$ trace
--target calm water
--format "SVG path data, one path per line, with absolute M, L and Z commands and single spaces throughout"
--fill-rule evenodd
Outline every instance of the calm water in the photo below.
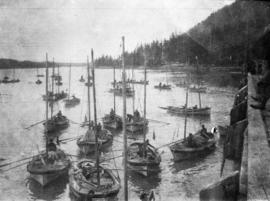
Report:
M 36 69 L 18 69 L 15 74 L 22 82 L 15 84 L 0 84 L 0 112 L 1 116 L 0 131 L 1 138 L 0 143 L 0 157 L 10 160 L 14 160 L 33 155 L 44 148 L 44 126 L 40 124 L 28 130 L 23 128 L 45 119 L 45 103 L 41 98 L 45 91 L 45 77 L 40 79 L 44 82 L 40 85 L 36 85 Z M 156 200 L 197 200 L 200 189 L 219 178 L 221 156 L 220 147 L 214 152 L 202 159 L 177 163 L 173 162 L 172 155 L 167 147 L 159 149 L 162 154 L 161 171 L 156 177 L 148 178 L 135 174 L 129 174 L 129 200 L 139 200 L 139 194 L 143 191 L 155 190 Z M 172 83 L 177 82 L 181 74 L 176 72 L 170 73 L 149 70 L 147 75 L 150 83 L 147 87 L 147 118 L 169 123 L 168 124 L 150 121 L 147 137 L 152 144 L 158 147 L 171 141 L 183 137 L 184 117 L 171 115 L 160 109 L 159 106 L 173 105 L 178 106 L 183 105 L 185 101 L 185 89 L 173 85 L 172 91 L 159 91 L 153 87 L 156 83 L 168 81 Z M 0 200 L 70 200 L 69 190 L 67 178 L 63 178 L 42 189 L 37 183 L 28 179 L 28 175 L 25 165 L 8 171 L 0 171 Z M 220 88 L 208 85 L 212 93 L 202 94 L 202 105 L 207 105 L 212 107 L 211 117 L 206 119 L 188 118 L 188 132 L 193 132 L 200 128 L 200 124 L 205 124 L 208 129 L 219 124 L 223 125 L 229 122 L 229 112 L 232 105 L 235 89 L 231 87 Z M 68 109 L 64 107 L 63 100 L 54 105 L 54 112 L 60 111 L 74 122 L 82 122 L 87 111 L 87 87 L 79 81 L 80 76 L 86 74 L 86 69 L 81 67 L 73 67 L 72 72 L 71 93 L 82 99 L 81 103 L 75 107 Z M 112 79 L 112 69 L 98 69 L 96 73 L 97 109 L 99 119 L 113 107 L 113 94 L 108 92 Z M 60 139 L 78 136 L 86 133 L 86 128 L 82 128 L 77 124 L 71 123 L 70 127 L 62 132 Z M 143 113 L 143 85 L 135 85 L 136 95 L 134 99 L 136 108 Z M 122 155 L 122 133 L 116 133 L 112 147 L 115 156 Z M 77 155 L 78 149 L 75 141 L 60 145 L 67 153 Z M 63 77 L 63 90 L 68 89 L 68 68 L 61 68 L 60 72 Z M 198 104 L 198 95 L 190 93 L 189 105 Z M 117 96 L 116 101 L 117 106 L 116 112 L 122 114 L 122 98 Z M 12 77 L 12 71 L 6 70 L 0 70 L 0 79 L 6 75 Z M 143 70 L 135 70 L 135 79 L 143 79 Z M 127 103 L 127 112 L 132 113 L 132 98 L 128 98 Z M 106 152 L 101 154 L 101 158 L 112 158 L 112 152 Z M 116 167 L 122 169 L 122 158 L 116 158 Z M 117 197 L 108 200 L 122 200 L 123 194 L 122 188 Z M 118 69 L 115 75 L 119 81 L 121 73 Z M 113 160 L 106 165 L 113 167 Z M 119 170 L 120 177 L 123 178 L 123 171 Z M 127 75 L 131 76 L 131 72 L 127 69 Z M 157 136 L 153 140 L 153 130 Z M 39 71 L 45 74 L 45 70 Z

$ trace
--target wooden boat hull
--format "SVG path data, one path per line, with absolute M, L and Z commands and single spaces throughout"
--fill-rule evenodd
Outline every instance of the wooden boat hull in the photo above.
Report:
M 161 90 L 171 90 L 171 86 L 169 85 L 167 86 L 154 86 L 154 88 Z
M 65 129 L 69 127 L 69 121 L 67 118 L 63 121 L 59 122 L 52 122 L 51 118 L 48 122 L 47 127 L 47 131 L 49 132 L 53 132 Z M 46 123 L 44 123 L 44 126 L 46 126 Z
M 95 140 L 91 141 L 84 141 L 83 138 L 85 136 L 80 136 L 82 137 L 77 140 L 77 144 L 80 149 L 80 152 L 86 154 L 90 154 L 95 153 L 96 149 L 95 142 Z M 101 141 L 100 150 L 106 149 L 108 147 L 112 144 L 113 138 L 111 134 L 111 137 L 106 141 Z
M 205 116 L 210 116 L 211 114 L 211 108 L 207 107 L 194 109 L 195 108 L 188 108 L 186 111 L 185 108 L 181 107 L 172 107 L 168 106 L 170 107 L 161 107 L 159 108 L 167 110 L 167 112 L 178 115 L 184 115 L 186 114 L 192 116 L 192 115 Z
M 148 122 L 147 120 L 144 124 L 144 121 L 139 121 L 141 122 L 129 123 L 126 125 L 126 129 L 128 132 L 135 133 L 141 132 L 145 130 L 148 126 Z
M 202 93 L 206 93 L 207 92 L 207 88 L 205 87 L 201 87 L 203 88 L 189 88 L 190 93 L 191 92 Z
M 174 161 L 181 161 L 189 159 L 196 158 L 200 156 L 204 155 L 214 150 L 215 150 L 216 146 L 215 147 L 215 142 L 216 141 L 212 140 L 208 142 L 207 145 L 201 146 L 203 147 L 195 148 L 190 148 L 179 150 L 180 149 L 175 149 L 172 147 L 170 147 L 170 149 L 173 155 Z
M 145 155 L 149 156 L 150 155 L 152 157 L 148 158 L 149 157 L 144 158 L 140 155 L 138 155 L 138 153 L 143 145 L 143 143 L 141 142 L 135 142 L 129 145 L 127 152 L 128 154 L 127 164 L 130 170 L 142 175 L 147 176 L 158 173 L 160 170 L 159 165 L 161 161 L 161 158 L 159 154 L 156 149 L 152 146 L 148 144 L 147 147 L 147 154 Z
M 45 174 L 34 174 L 30 173 L 30 178 L 31 178 L 36 181 L 42 186 L 45 186 L 58 178 L 63 176 L 67 176 L 68 174 L 68 168 L 67 168 L 63 170 L 58 172 Z
M 70 170 L 69 173 L 69 187 L 71 192 L 76 198 L 80 198 L 84 200 L 90 200 L 93 198 L 103 198 L 110 197 L 115 195 L 119 193 L 120 187 L 120 182 L 118 178 L 113 174 L 111 170 L 106 169 L 101 166 L 100 165 L 100 169 L 108 175 L 112 182 L 107 189 L 106 186 L 102 186 L 102 183 L 100 187 L 92 185 L 80 174 L 78 177 L 76 174 L 76 167 L 73 166 Z M 82 162 L 88 162 L 94 163 L 90 160 L 84 159 L 86 160 L 82 160 Z
M 117 130 L 117 129 L 121 129 L 122 127 L 122 118 L 120 116 L 116 115 L 115 116 L 113 119 L 111 118 L 110 114 L 106 114 L 108 115 L 104 115 L 106 116 L 102 118 L 103 125 L 105 128 Z
M 80 99 L 78 98 L 73 98 L 71 99 L 65 100 L 65 105 L 66 107 L 70 107 L 78 105 L 80 103 Z

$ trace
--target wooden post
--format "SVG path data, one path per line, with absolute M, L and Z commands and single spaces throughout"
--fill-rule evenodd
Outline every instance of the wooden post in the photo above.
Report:
M 98 186 L 100 185 L 100 181 L 99 166 L 99 146 L 98 141 L 97 124 L 97 120 L 96 103 L 96 99 L 95 82 L 95 74 L 94 53 L 92 48 L 91 51 L 91 55 L 92 67 L 92 71 L 93 87 L 93 96 L 94 112 L 94 131 L 95 135 L 96 151 L 96 162 L 97 174 L 97 178 Z
M 127 178 L 128 180 L 127 169 L 127 152 L 126 154 L 127 148 L 126 123 L 126 82 L 125 65 L 125 59 L 124 55 L 125 51 L 125 39 L 123 35 L 122 40 L 122 75 L 123 91 L 122 89 L 123 97 L 123 132 L 124 150 L 124 200 L 127 201 L 128 201 L 128 183 Z
M 46 97 L 46 120 L 45 127 L 46 143 L 46 154 L 48 154 L 47 146 L 48 142 L 47 136 L 48 128 L 48 105 L 49 107 L 48 102 L 48 55 L 46 52 L 46 83 L 45 87 L 46 93 L 45 91 Z

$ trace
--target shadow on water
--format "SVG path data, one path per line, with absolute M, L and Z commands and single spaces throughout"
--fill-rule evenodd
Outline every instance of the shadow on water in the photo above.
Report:
M 150 176 L 146 177 L 133 171 L 128 170 L 129 179 L 129 183 L 130 181 L 134 187 L 135 186 L 136 187 L 135 192 L 139 195 L 143 192 L 150 192 L 150 190 L 156 189 L 159 185 L 161 182 L 161 178 L 160 173 L 156 174 L 148 175 Z
M 64 176 L 60 177 L 51 183 L 50 184 L 50 185 L 43 187 L 37 182 L 34 180 L 30 178 L 28 178 L 26 186 L 27 186 L 29 193 L 29 194 L 34 200 L 38 199 L 47 200 L 54 200 L 58 198 L 59 196 L 65 192 L 67 187 L 68 181 L 68 176 Z

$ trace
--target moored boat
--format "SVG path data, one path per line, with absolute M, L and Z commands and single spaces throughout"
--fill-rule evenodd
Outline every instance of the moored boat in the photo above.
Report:
M 43 123 L 48 132 L 53 132 L 65 129 L 69 126 L 69 119 L 65 116 L 62 115 L 61 111 L 59 111 L 58 114 L 57 114 L 53 116 L 47 121 Z
M 116 130 L 122 128 L 122 117 L 121 117 L 118 115 L 114 114 L 114 111 L 112 115 L 112 113 L 108 114 L 107 114 L 102 118 L 103 124 L 104 127 L 109 129 L 113 129 Z
M 77 198 L 81 198 L 84 200 L 95 198 L 103 198 L 110 197 L 117 194 L 120 189 L 120 179 L 113 174 L 112 170 L 104 168 L 101 164 L 98 169 L 96 165 L 92 160 L 84 159 L 73 165 L 69 172 L 69 184 L 70 190 Z M 98 177 L 99 174 L 99 179 Z
M 48 150 L 47 154 L 44 150 L 40 155 L 33 157 L 33 159 L 28 163 L 27 167 L 27 171 L 30 173 L 30 177 L 36 181 L 42 186 L 45 186 L 51 182 L 62 176 L 67 176 L 68 174 L 68 170 L 70 166 L 70 160 L 68 156 L 61 149 L 57 148 L 56 150 Z
M 95 147 L 96 145 L 95 134 L 96 136 L 95 132 L 97 132 L 99 147 L 100 145 L 100 150 L 102 150 L 106 148 L 112 144 L 113 138 L 112 134 L 109 130 L 103 129 L 95 131 L 95 130 L 92 126 L 86 133 L 77 140 L 77 144 L 79 148 L 81 153 L 87 154 L 91 154 L 95 152 L 96 151 Z
M 201 132 L 197 132 L 197 133 L 193 135 L 191 134 L 185 139 L 179 141 L 174 143 L 171 145 L 169 147 L 173 155 L 174 161 L 180 161 L 194 158 L 205 155 L 206 154 L 214 150 L 215 150 L 216 144 L 213 133 L 205 133 L 204 136 Z
M 194 86 L 189 88 L 190 92 L 202 93 L 206 93 L 207 91 L 207 87 L 196 87 Z
M 155 147 L 154 147 L 148 143 L 148 139 L 144 142 L 137 142 L 131 143 L 128 147 L 127 152 L 127 156 L 128 168 L 132 171 L 134 171 L 145 176 L 148 176 L 152 174 L 155 174 L 160 171 L 159 165 L 161 161 L 161 159 L 160 155 Z
M 179 115 L 186 115 L 184 114 L 190 115 L 207 116 L 209 116 L 211 113 L 211 108 L 209 107 L 203 107 L 199 108 L 195 106 L 193 107 L 188 107 L 186 110 L 185 106 L 179 107 L 171 106 L 167 106 L 169 107 L 161 107 L 159 108 L 167 110 L 167 112 Z
M 159 85 L 155 85 L 154 88 L 161 90 L 171 90 L 171 85 L 167 84 L 163 83 L 165 84 L 159 83 Z

